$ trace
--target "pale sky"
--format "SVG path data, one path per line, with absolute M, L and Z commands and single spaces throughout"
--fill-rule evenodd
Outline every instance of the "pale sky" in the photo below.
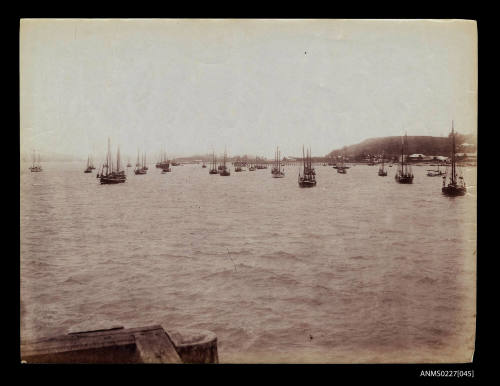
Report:
M 85 157 L 90 153 L 103 157 L 109 136 L 114 149 L 120 144 L 121 152 L 135 157 L 138 147 L 154 158 L 163 146 L 170 157 L 223 152 L 226 145 L 230 155 L 245 154 L 272 157 L 276 146 L 280 147 L 283 156 L 301 155 L 302 145 L 311 147 L 313 156 L 322 156 L 334 149 L 373 137 L 400 135 L 448 135 L 452 119 L 459 133 L 475 133 L 477 129 L 477 29 L 475 21 L 303 20 L 143 20 L 26 19 L 21 22 L 20 43 L 21 151 L 30 154 L 34 147 L 42 154 L 51 152 Z

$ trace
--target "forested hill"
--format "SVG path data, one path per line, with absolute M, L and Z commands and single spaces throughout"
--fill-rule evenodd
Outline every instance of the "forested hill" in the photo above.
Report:
M 351 158 L 363 158 L 370 155 L 382 154 L 383 151 L 387 156 L 395 156 L 401 153 L 402 136 L 393 136 L 391 137 L 371 138 L 363 141 L 358 144 L 343 147 L 343 148 L 334 150 L 327 155 L 327 157 L 342 155 Z M 407 136 L 408 154 L 420 154 L 436 156 L 440 155 L 445 156 L 449 156 L 451 149 L 450 137 L 416 136 Z M 457 152 L 465 152 L 467 153 L 476 152 L 477 148 L 477 138 L 473 135 L 462 135 L 457 133 L 456 138 Z

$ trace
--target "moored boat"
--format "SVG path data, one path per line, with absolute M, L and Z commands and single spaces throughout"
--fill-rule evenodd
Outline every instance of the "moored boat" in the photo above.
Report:
M 298 183 L 300 187 L 312 187 L 316 186 L 317 182 L 316 181 L 314 168 L 312 166 L 311 155 L 310 148 L 307 152 L 307 155 L 304 154 L 304 147 L 303 150 L 303 171 L 302 176 L 300 170 L 299 171 L 298 179 Z
M 387 171 L 388 170 L 384 169 L 384 153 L 382 153 L 381 165 L 380 166 L 378 171 L 378 175 L 381 176 L 387 176 Z
M 33 162 L 31 167 L 29 168 L 31 172 L 41 172 L 42 170 L 42 168 L 40 160 L 40 155 L 37 156 L 35 150 L 33 152 Z
M 222 176 L 230 176 L 230 169 L 226 166 L 226 162 L 227 156 L 226 149 L 224 153 L 223 163 L 224 164 L 220 165 L 220 170 L 219 175 Z
M 218 171 L 217 167 L 216 162 L 215 152 L 213 152 L 212 162 L 211 163 L 211 167 L 209 171 L 209 174 L 216 175 L 214 174 L 218 174 Z
M 407 145 L 407 138 L 406 133 L 404 139 L 402 140 L 401 155 L 401 163 L 399 168 L 395 175 L 396 182 L 403 184 L 412 184 L 413 182 L 414 176 L 412 172 L 411 167 L 405 158 L 405 148 Z
M 284 169 L 282 171 L 281 167 L 280 154 L 281 154 L 278 147 L 276 149 L 274 166 L 271 171 L 271 174 L 273 178 L 282 178 L 285 176 Z
M 100 178 L 100 184 L 111 184 L 124 183 L 126 180 L 126 176 L 124 170 L 121 169 L 120 160 L 120 151 L 118 147 L 117 153 L 117 157 L 116 168 L 114 166 L 111 157 L 111 153 L 110 140 L 108 137 L 108 151 L 106 159 L 106 164 L 102 165 L 101 172 L 97 174 L 97 177 Z
M 462 176 L 457 173 L 456 161 L 455 152 L 456 154 L 455 143 L 455 136 L 453 124 L 452 120 L 452 130 L 451 135 L 452 139 L 451 166 L 450 174 L 448 177 L 449 183 L 446 183 L 447 179 L 447 175 L 443 176 L 442 194 L 449 196 L 461 196 L 466 194 L 466 185 L 464 180 Z
M 84 173 L 92 173 L 92 168 L 90 162 L 90 157 L 89 155 L 87 162 L 87 166 L 85 170 L 84 169 Z

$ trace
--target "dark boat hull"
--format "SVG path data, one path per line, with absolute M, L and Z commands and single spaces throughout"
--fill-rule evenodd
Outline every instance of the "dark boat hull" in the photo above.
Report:
M 100 184 L 114 184 L 123 183 L 127 180 L 125 178 L 109 177 L 101 177 L 100 180 Z
M 218 174 L 221 176 L 230 176 L 230 172 L 226 171 L 222 171 Z
M 299 187 L 303 188 L 314 187 L 316 186 L 316 181 L 299 181 Z
M 442 192 L 444 195 L 451 196 L 462 196 L 466 194 L 466 189 L 465 187 L 445 186 L 443 187 L 442 188 Z
M 412 184 L 413 182 L 413 177 L 403 176 L 396 176 L 395 178 L 396 182 L 403 184 Z
M 387 176 L 387 172 L 385 171 L 379 171 L 378 174 L 380 176 Z

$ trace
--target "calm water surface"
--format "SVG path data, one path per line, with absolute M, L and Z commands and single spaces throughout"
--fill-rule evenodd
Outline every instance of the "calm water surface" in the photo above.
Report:
M 211 175 L 199 165 L 172 166 L 172 173 L 163 174 L 152 165 L 147 175 L 135 176 L 130 167 L 126 184 L 100 186 L 94 174 L 84 174 L 82 163 L 46 163 L 42 173 L 30 173 L 27 165 L 21 165 L 21 336 L 23 340 L 63 333 L 78 326 L 92 327 L 118 324 L 128 327 L 161 324 L 167 328 L 209 329 L 218 335 L 220 362 L 415 362 L 469 360 L 474 346 L 475 304 L 476 168 L 463 169 L 469 192 L 464 197 L 450 198 L 441 195 L 441 178 L 425 176 L 427 166 L 414 167 L 414 185 L 399 185 L 393 180 L 396 167 L 388 168 L 389 177 L 378 177 L 377 166 L 356 165 L 343 176 L 330 167 L 316 166 L 318 185 L 312 189 L 299 189 L 297 182 L 298 166 L 285 166 L 286 178 L 271 179 L 270 169 L 233 173 L 229 178 Z

